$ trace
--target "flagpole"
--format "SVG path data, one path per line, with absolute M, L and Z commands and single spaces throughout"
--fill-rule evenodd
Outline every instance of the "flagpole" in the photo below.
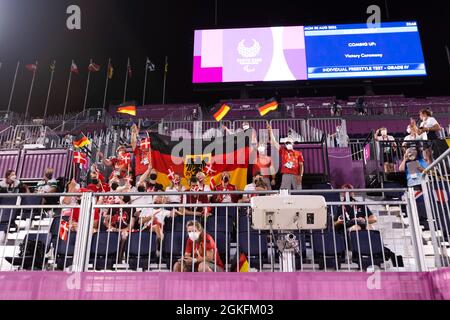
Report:
M 163 99 L 162 103 L 165 104 L 166 100 L 166 84 L 167 80 L 168 66 L 168 56 L 166 56 L 165 61 L 165 69 L 164 74 L 163 91 Z
M 8 104 L 7 113 L 9 114 L 11 107 L 12 100 L 15 88 L 16 81 L 19 67 L 20 65 L 20 61 L 18 61 L 16 69 L 15 74 L 11 91 L 10 96 L 9 102 Z
M 91 71 L 90 68 L 87 69 L 89 69 L 87 81 L 85 96 L 83 108 L 83 113 L 86 109 L 87 102 L 89 87 Z M 91 58 L 90 62 L 90 66 L 93 62 L 93 61 Z
M 30 101 L 31 103 L 31 98 L 33 90 L 35 78 L 37 70 L 38 63 L 36 60 L 36 68 L 33 72 L 33 76 L 30 88 L 30 90 L 27 103 L 25 115 L 25 119 L 27 119 L 29 111 Z
M 108 64 L 106 69 L 106 81 L 104 97 L 103 105 L 103 109 L 107 108 L 106 107 L 106 103 L 107 93 L 109 81 L 109 74 L 111 62 L 111 61 L 110 57 L 108 60 Z
M 149 67 L 148 64 L 149 58 L 147 57 L 145 69 L 144 87 L 143 96 L 142 105 L 145 105 L 146 95 L 147 84 L 148 68 Z
M 68 99 L 70 88 L 71 81 L 72 77 L 72 66 L 74 62 L 72 59 L 72 63 L 71 65 L 69 77 L 66 94 L 64 107 L 63 114 L 63 122 L 62 131 L 64 131 L 65 123 L 65 117 L 67 109 Z
M 44 120 L 47 114 L 49 100 L 51 91 L 54 74 L 56 63 L 56 61 L 53 61 L 53 63 L 51 71 L 51 76 L 48 90 L 46 102 L 44 112 L 43 118 Z
M 130 64 L 130 60 L 129 57 L 127 62 L 126 75 L 124 91 L 123 102 L 124 104 L 126 100 L 127 87 L 128 83 L 128 79 Z

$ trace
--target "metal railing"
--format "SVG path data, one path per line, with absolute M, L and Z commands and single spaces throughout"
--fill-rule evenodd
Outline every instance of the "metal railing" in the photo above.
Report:
M 237 197 L 264 195 L 278 196 L 279 191 L 227 192 L 132 193 L 82 194 L 0 194 L 0 269 L 4 271 L 26 270 L 121 271 L 173 271 L 181 266 L 177 262 L 184 261 L 183 269 L 194 272 L 201 266 L 215 272 L 233 272 L 248 271 L 273 272 L 281 270 L 280 253 L 276 245 L 278 236 L 288 234 L 294 236 L 296 245 L 295 271 L 362 271 L 373 268 L 383 271 L 425 271 L 436 266 L 426 264 L 421 232 L 417 220 L 417 210 L 414 199 L 414 194 L 403 189 L 387 189 L 383 192 L 396 192 L 404 195 L 404 199 L 387 201 L 367 198 L 365 194 L 375 190 L 344 190 L 356 193 L 353 199 L 340 200 L 343 190 L 307 190 L 292 192 L 291 195 L 323 195 L 327 201 L 328 219 L 328 229 L 318 231 L 300 230 L 293 232 L 269 232 L 252 229 L 252 207 L 249 202 L 231 203 L 209 203 L 208 198 L 226 195 Z M 186 226 L 187 221 L 198 221 L 209 236 L 197 249 L 214 253 L 207 264 L 199 265 L 191 260 L 185 260 L 188 246 L 195 246 L 197 240 L 189 241 Z M 60 196 L 79 198 L 70 205 L 56 204 L 43 205 L 42 199 L 56 198 Z M 180 198 L 179 203 L 155 204 L 155 197 Z M 121 204 L 107 204 L 120 202 L 113 197 L 124 197 Z M 104 196 L 113 201 L 99 202 Z M 203 204 L 199 199 L 206 199 Z
M 449 205 L 450 191 L 450 149 L 444 153 L 430 165 L 425 169 L 422 175 L 422 179 L 421 188 L 417 188 L 418 194 L 423 193 L 423 199 L 419 202 L 418 200 L 419 214 L 426 223 L 427 228 L 429 231 L 429 236 L 426 240 L 431 240 L 435 259 L 436 267 L 450 266 L 450 209 Z

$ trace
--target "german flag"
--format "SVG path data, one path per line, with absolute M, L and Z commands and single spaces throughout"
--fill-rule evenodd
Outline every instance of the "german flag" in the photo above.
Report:
M 236 186 L 238 190 L 243 190 L 247 183 L 247 173 L 249 165 L 249 153 L 251 138 L 251 134 L 243 133 L 216 138 L 212 141 L 189 139 L 184 139 L 179 141 L 175 141 L 169 136 L 165 136 L 154 133 L 150 133 L 151 147 L 151 154 L 153 166 L 158 172 L 158 182 L 164 186 L 168 186 L 170 182 L 168 175 L 169 171 L 182 176 L 182 184 L 188 187 L 187 181 L 193 176 L 200 172 L 206 171 L 208 166 L 214 166 L 214 170 L 210 177 L 216 182 L 220 181 L 221 173 L 225 171 L 230 172 L 231 178 L 230 183 Z
M 117 113 L 122 114 L 127 114 L 135 117 L 137 114 L 136 104 L 131 102 L 127 102 L 118 106 L 117 111 Z
M 231 109 L 231 107 L 226 104 L 223 104 L 221 107 L 213 116 L 216 121 L 219 122 L 228 114 Z
M 73 146 L 76 148 L 80 148 L 80 149 L 85 147 L 86 146 L 91 144 L 90 140 L 82 133 L 80 133 L 73 141 Z
M 239 272 L 249 272 L 249 263 L 246 255 L 244 254 L 246 253 L 242 253 L 240 254 L 239 263 Z
M 262 116 L 264 116 L 273 111 L 276 111 L 278 108 L 278 102 L 275 98 L 271 98 L 273 99 L 268 100 L 263 103 L 262 103 L 257 106 L 260 114 Z

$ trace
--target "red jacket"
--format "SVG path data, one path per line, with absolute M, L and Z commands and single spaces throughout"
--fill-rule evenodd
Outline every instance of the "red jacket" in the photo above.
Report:
M 226 188 L 222 185 L 224 184 L 219 184 L 221 185 L 216 186 L 215 191 L 221 192 L 224 191 L 237 191 L 237 189 L 234 185 L 228 184 Z M 226 195 L 215 195 L 212 200 L 213 200 L 214 203 L 222 203 L 225 196 Z M 231 199 L 232 203 L 237 203 L 239 199 L 239 195 L 233 195 L 235 194 L 231 195 Z

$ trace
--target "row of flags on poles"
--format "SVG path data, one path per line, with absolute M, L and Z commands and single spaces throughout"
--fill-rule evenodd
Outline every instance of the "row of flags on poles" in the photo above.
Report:
M 91 60 L 88 66 L 88 72 L 97 72 L 101 71 L 101 65 L 97 64 Z M 154 63 L 148 58 L 147 59 L 146 66 L 146 70 L 152 72 L 156 71 L 156 67 Z M 111 80 L 114 74 L 114 68 L 113 64 L 109 61 L 107 68 L 108 78 Z M 31 72 L 36 72 L 38 69 L 38 63 L 25 64 L 25 68 Z M 70 70 L 72 73 L 79 74 L 80 70 L 77 65 L 75 61 L 71 62 Z M 130 59 L 128 59 L 127 66 L 128 77 L 131 78 L 133 77 L 133 69 L 131 64 Z M 50 71 L 54 71 L 56 68 L 56 61 L 53 61 L 49 66 Z M 166 64 L 164 71 L 168 73 L 168 65 Z M 0 68 L 2 67 L 2 63 L 0 61 Z

